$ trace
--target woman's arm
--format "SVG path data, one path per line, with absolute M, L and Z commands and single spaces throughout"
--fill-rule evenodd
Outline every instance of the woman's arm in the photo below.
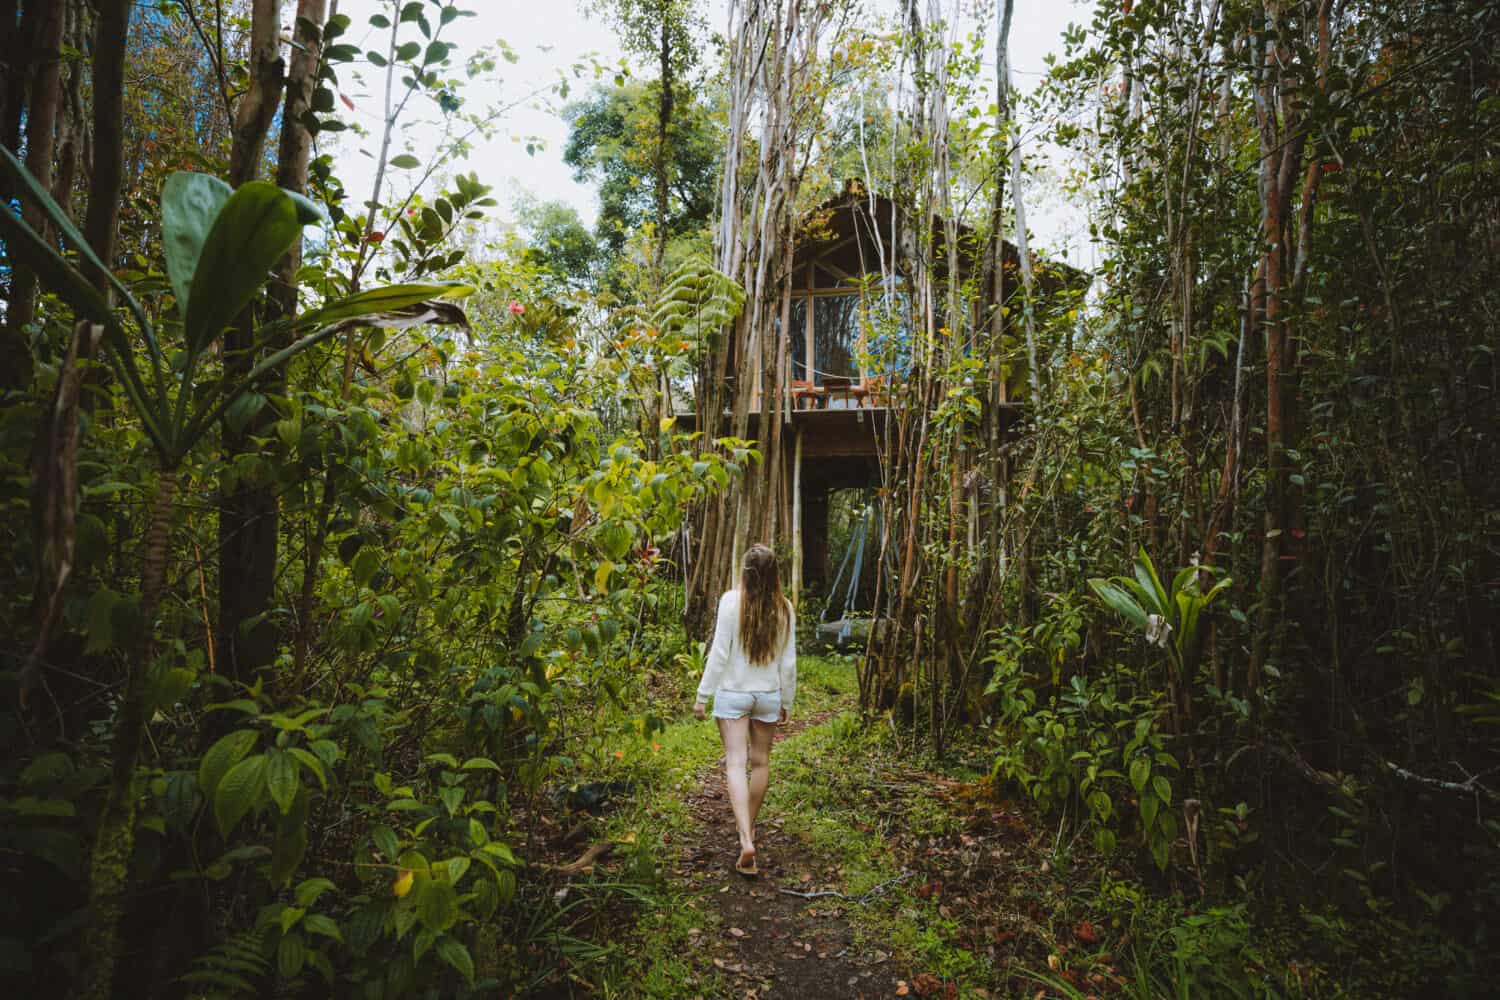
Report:
M 727 663 L 729 652 L 738 623 L 730 591 L 722 596 L 719 604 L 712 643 L 698 688 L 695 708 L 704 706 L 715 689 Z
M 792 709 L 796 691 L 797 675 L 796 652 L 796 619 L 795 610 L 788 604 L 788 635 L 778 663 L 778 673 L 783 721 Z

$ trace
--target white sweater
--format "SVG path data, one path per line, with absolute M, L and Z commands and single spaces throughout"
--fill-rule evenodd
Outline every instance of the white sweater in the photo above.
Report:
M 780 691 L 781 707 L 790 712 L 794 699 L 796 686 L 795 613 L 789 607 L 789 629 L 781 648 L 767 663 L 751 664 L 739 638 L 740 624 L 740 591 L 731 589 L 720 598 L 712 645 L 697 692 L 697 704 L 706 704 L 709 697 L 717 688 L 746 692 Z

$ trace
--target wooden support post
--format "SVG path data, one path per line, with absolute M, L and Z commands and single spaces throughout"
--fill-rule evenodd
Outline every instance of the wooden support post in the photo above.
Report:
M 738 586 L 741 560 L 747 547 L 745 534 L 746 528 L 746 513 L 745 508 L 748 485 L 743 480 L 736 492 L 731 554 L 731 560 L 728 570 L 727 590 Z
M 802 532 L 802 502 L 801 485 L 803 450 L 803 431 L 799 426 L 795 431 L 791 500 L 792 509 L 790 521 L 791 535 L 791 596 L 794 607 L 799 603 L 803 569 Z

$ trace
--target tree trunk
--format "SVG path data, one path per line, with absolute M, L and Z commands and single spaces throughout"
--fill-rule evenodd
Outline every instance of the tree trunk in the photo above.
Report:
M 669 131 L 673 106 L 673 59 L 669 12 L 663 8 L 661 15 L 659 59 L 661 89 L 658 108 L 658 141 L 655 159 L 656 187 L 657 240 L 654 265 L 660 282 L 668 238 L 668 206 L 669 200 L 668 153 Z
M 50 0 L 42 5 L 35 51 L 36 65 L 25 115 L 27 153 L 24 165 L 43 188 L 50 190 L 53 184 L 53 168 L 57 119 L 62 99 L 60 52 L 66 20 L 66 0 Z M 30 382 L 31 367 L 25 329 L 35 318 L 38 282 L 28 268 L 13 271 L 10 299 L 7 304 L 7 347 L 14 362 L 5 366 L 0 387 L 19 388 Z M 29 199 L 22 205 L 22 217 L 31 228 L 45 235 L 50 229 L 42 209 Z
M 238 433 L 224 427 L 226 478 L 219 519 L 219 567 L 220 619 L 216 660 L 230 680 L 246 682 L 273 662 L 278 636 L 276 627 L 264 617 L 274 598 L 279 519 L 274 486 L 263 482 L 247 482 L 232 471 L 239 457 L 251 451 L 252 426 Z M 250 88 L 236 108 L 229 182 L 236 187 L 257 177 L 266 138 L 282 93 L 284 65 L 279 53 L 280 0 L 254 0 L 250 55 Z M 242 379 L 256 361 L 251 306 L 225 333 L 225 378 Z M 283 127 L 298 127 L 294 120 Z
M 114 257 L 123 171 L 123 104 L 125 55 L 131 0 L 99 0 L 93 67 L 93 161 L 84 234 L 100 260 L 108 266 Z M 108 287 L 104 274 L 93 274 L 94 285 L 102 290 Z
M 110 1000 L 114 995 L 115 967 L 118 959 L 120 923 L 134 842 L 137 804 L 140 798 L 134 788 L 135 768 L 143 740 L 149 708 L 146 703 L 147 675 L 154 645 L 154 620 L 163 588 L 172 508 L 177 486 L 175 471 L 158 471 L 158 488 L 146 535 L 141 580 L 141 637 L 127 669 L 125 688 L 115 724 L 110 782 L 96 831 L 90 862 L 89 903 L 92 919 L 82 932 L 83 967 L 75 996 L 83 1000 Z

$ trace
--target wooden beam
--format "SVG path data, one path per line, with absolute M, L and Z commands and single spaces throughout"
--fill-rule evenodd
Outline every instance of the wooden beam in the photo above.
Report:
M 824 247 L 817 248 L 816 252 L 807 257 L 809 262 L 816 262 L 821 260 L 825 256 L 833 252 L 846 246 L 858 238 L 858 234 L 855 233 L 838 240 Z

